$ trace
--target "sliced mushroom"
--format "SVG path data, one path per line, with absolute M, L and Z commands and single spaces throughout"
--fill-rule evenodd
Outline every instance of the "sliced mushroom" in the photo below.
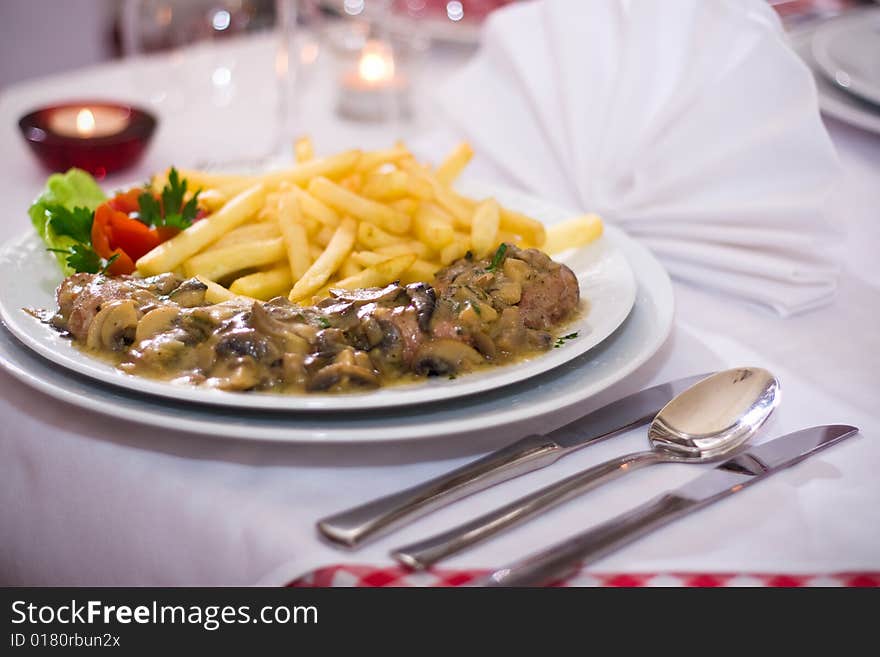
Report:
M 357 306 L 351 302 L 339 302 L 323 307 L 323 314 L 325 321 L 329 322 L 332 327 L 345 331 L 352 329 L 358 324 Z
M 145 313 L 138 323 L 134 338 L 136 343 L 151 338 L 156 335 L 169 329 L 178 317 L 180 313 L 179 309 L 175 306 L 161 306 Z
M 245 356 L 219 365 L 213 372 L 207 383 L 212 386 L 225 390 L 247 390 L 255 388 L 260 382 L 260 368 L 254 360 Z
M 183 307 L 196 307 L 204 304 L 207 286 L 197 278 L 191 278 L 186 280 L 169 294 L 169 299 Z
M 133 342 L 138 322 L 139 314 L 135 302 L 129 298 L 110 302 L 103 306 L 90 323 L 86 339 L 87 346 L 96 349 L 105 348 L 113 351 L 117 351 Z
M 387 302 L 394 301 L 403 289 L 397 283 L 392 283 L 382 288 L 376 287 L 351 290 L 339 289 L 330 289 L 331 296 L 339 300 L 352 302 L 359 305 L 372 302 Z
M 255 301 L 252 307 L 250 324 L 257 330 L 273 336 L 279 339 L 283 345 L 284 351 L 289 353 L 306 354 L 309 349 L 309 342 L 297 333 L 298 324 L 279 320 L 269 313 L 265 305 Z
M 412 364 L 413 372 L 424 375 L 451 374 L 467 370 L 485 361 L 479 352 L 463 342 L 449 339 L 443 339 L 427 342 L 418 349 Z
M 140 279 L 132 277 L 128 279 L 133 286 L 161 295 L 166 295 L 176 288 L 179 287 L 183 279 L 176 274 L 170 273 L 166 273 Z
M 313 391 L 328 390 L 332 388 L 343 390 L 353 387 L 366 387 L 371 388 L 379 386 L 379 380 L 372 371 L 354 364 L 334 363 L 321 368 L 310 380 L 306 389 Z
M 214 348 L 216 354 L 218 358 L 249 356 L 258 361 L 272 362 L 281 356 L 281 353 L 274 344 L 263 335 L 253 329 L 245 328 L 237 328 L 228 331 L 220 338 Z
M 435 309 L 436 301 L 436 293 L 432 287 L 424 283 L 413 283 L 406 287 L 406 293 L 416 310 L 419 328 L 427 333 L 430 329 L 430 323 Z
M 403 337 L 395 324 L 387 320 L 376 320 L 382 331 L 382 339 L 370 352 L 371 359 L 382 372 L 392 371 L 403 364 L 405 346 Z

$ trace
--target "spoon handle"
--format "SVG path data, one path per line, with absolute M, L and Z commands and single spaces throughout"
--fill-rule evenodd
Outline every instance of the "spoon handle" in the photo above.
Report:
M 525 496 L 473 520 L 436 535 L 393 551 L 391 556 L 398 561 L 414 569 L 425 569 L 444 558 L 452 555 L 507 528 L 534 516 L 540 511 L 555 506 L 639 467 L 663 461 L 654 451 L 646 451 L 619 457 L 575 474 Z
M 573 574 L 585 564 L 595 561 L 622 546 L 681 516 L 698 502 L 673 494 L 664 494 L 654 500 L 554 546 L 530 556 L 515 564 L 498 570 L 472 584 L 476 586 L 503 587 L 526 586 L 541 586 L 562 580 Z

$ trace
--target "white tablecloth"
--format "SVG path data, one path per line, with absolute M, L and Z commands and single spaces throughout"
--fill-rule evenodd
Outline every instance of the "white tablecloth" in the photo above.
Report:
M 339 563 L 389 564 L 388 549 L 427 535 L 581 468 L 646 445 L 642 429 L 577 453 L 554 465 L 447 508 L 355 553 L 319 542 L 313 527 L 318 517 L 433 476 L 529 431 L 529 422 L 503 435 L 489 431 L 464 439 L 381 446 L 334 447 L 245 444 L 119 422 L 57 401 L 25 387 L 0 369 L 0 583 L 42 585 L 238 585 L 283 583 L 316 567 Z M 766 366 L 782 379 L 785 400 L 761 439 L 817 423 L 851 423 L 861 427 L 861 435 L 685 521 L 666 528 L 595 565 L 597 570 L 624 572 L 828 572 L 880 570 L 880 269 L 876 253 L 880 244 L 880 137 L 841 124 L 828 122 L 846 173 L 829 212 L 846 233 L 844 273 L 836 300 L 826 308 L 787 320 L 692 287 L 676 284 L 677 320 L 670 341 L 641 370 L 599 397 L 544 423 L 556 425 L 604 402 L 671 377 L 742 364 Z M 25 209 L 46 178 L 17 133 L 16 121 L 28 108 L 70 97 L 111 97 L 146 103 L 156 94 L 155 77 L 117 63 L 11 87 L 0 98 L 0 203 L 3 209 L 0 236 L 4 241 L 30 228 Z M 270 140 L 272 101 L 250 94 L 244 102 L 194 94 L 159 106 L 161 128 L 149 153 L 137 169 L 108 180 L 109 185 L 140 179 L 172 162 L 184 167 L 202 159 L 254 153 L 255 144 Z M 620 480 L 449 561 L 449 567 L 495 567 L 628 508 L 697 474 L 693 466 L 662 466 Z M 431 127 L 430 105 L 423 104 L 417 121 L 394 132 L 380 126 L 340 122 L 332 114 L 332 76 L 313 75 L 303 109 L 302 128 L 313 135 L 319 151 L 386 145 L 399 135 L 415 137 Z M 458 65 L 459 56 L 444 52 L 430 60 L 433 78 L 421 80 L 424 87 Z M 244 88 L 247 54 L 224 51 Z

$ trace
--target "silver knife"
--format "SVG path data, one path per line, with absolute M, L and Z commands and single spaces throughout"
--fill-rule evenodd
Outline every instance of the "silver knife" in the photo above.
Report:
M 711 373 L 682 378 L 655 386 L 618 400 L 544 436 L 536 435 L 529 436 L 452 471 L 423 483 L 319 520 L 316 528 L 328 539 L 353 548 L 368 538 L 390 529 L 407 519 L 413 519 L 469 495 L 515 477 L 549 465 L 572 451 L 597 442 L 649 420 L 674 397 Z
M 547 549 L 529 556 L 516 564 L 497 570 L 473 585 L 478 586 L 537 586 L 561 580 L 577 571 L 584 564 L 591 563 L 654 530 L 744 489 L 772 474 L 801 461 L 818 451 L 843 440 L 858 432 L 858 428 L 848 425 L 825 425 L 806 429 L 786 435 L 752 448 L 726 461 L 692 481 L 657 498 Z

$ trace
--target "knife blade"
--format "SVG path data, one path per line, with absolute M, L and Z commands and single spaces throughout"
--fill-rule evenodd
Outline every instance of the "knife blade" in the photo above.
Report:
M 317 522 L 317 530 L 329 540 L 351 547 L 357 546 L 369 538 L 391 529 L 408 519 L 414 519 L 457 500 L 501 482 L 546 466 L 571 452 L 648 421 L 673 398 L 711 373 L 707 373 L 674 380 L 640 391 L 607 405 L 548 434 L 529 436 L 452 471 L 423 483 L 322 519 Z
M 857 433 L 858 428 L 847 425 L 824 425 L 797 431 L 756 446 L 729 459 L 693 480 L 619 516 L 504 568 L 499 569 L 473 584 L 477 586 L 536 586 L 563 579 L 587 563 L 591 563 L 658 528 L 751 486 L 767 477 Z

